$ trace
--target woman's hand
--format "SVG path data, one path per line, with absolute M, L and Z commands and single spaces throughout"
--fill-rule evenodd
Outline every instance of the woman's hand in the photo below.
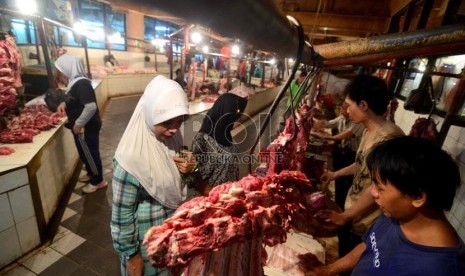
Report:
M 60 116 L 64 116 L 66 115 L 65 112 L 65 104 L 64 102 L 60 104 L 57 108 L 57 112 Z
M 196 167 L 197 163 L 197 162 L 192 152 L 186 150 L 183 150 L 179 153 L 185 157 L 174 156 L 173 159 L 179 171 L 184 174 L 192 172 L 192 170 Z
M 73 127 L 73 133 L 75 134 L 79 134 L 81 133 L 83 128 L 82 127 L 75 124 Z
M 331 181 L 336 179 L 337 177 L 336 172 L 335 172 L 328 170 L 322 174 L 320 178 L 321 181 L 326 184 L 327 183 Z
M 139 254 L 134 255 L 134 256 L 127 260 L 126 267 L 126 271 L 127 269 L 128 276 L 142 276 L 144 273 L 144 262 L 142 256 Z

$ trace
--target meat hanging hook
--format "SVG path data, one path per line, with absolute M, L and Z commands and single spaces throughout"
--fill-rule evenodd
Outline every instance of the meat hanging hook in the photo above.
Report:
M 297 53 L 295 62 L 291 72 L 285 84 L 281 89 L 272 104 L 268 112 L 266 113 L 263 125 L 260 126 L 260 130 L 255 142 L 251 149 L 249 153 L 252 156 L 255 149 L 261 137 L 273 114 L 279 103 L 283 97 L 294 77 L 301 62 L 303 50 L 304 49 L 305 41 L 303 29 L 302 25 L 294 18 L 290 16 L 287 16 L 288 20 L 297 28 L 298 36 L 298 40 L 299 40 Z M 252 162 L 249 163 L 249 173 L 253 172 L 252 171 Z

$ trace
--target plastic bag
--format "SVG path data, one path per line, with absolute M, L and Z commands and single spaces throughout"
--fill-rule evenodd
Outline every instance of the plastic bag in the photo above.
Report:
M 437 143 L 438 141 L 439 134 L 436 127 L 437 124 L 435 123 L 433 119 L 428 117 L 429 118 L 418 118 L 413 125 L 411 130 L 409 134 L 409 136 L 421 138 L 433 141 L 433 142 Z

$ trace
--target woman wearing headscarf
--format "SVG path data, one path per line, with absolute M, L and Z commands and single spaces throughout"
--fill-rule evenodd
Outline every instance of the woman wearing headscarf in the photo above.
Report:
M 169 275 L 169 269 L 153 268 L 148 261 L 145 247 L 141 245 L 144 235 L 151 226 L 159 225 L 173 214 L 177 207 L 186 199 L 187 188 L 180 174 L 190 173 L 196 165 L 191 152 L 184 151 L 186 158 L 177 157 L 176 152 L 183 146 L 183 139 L 179 129 L 188 113 L 188 105 L 185 93 L 179 84 L 162 76 L 157 76 L 147 86 L 144 93 L 139 101 L 116 150 L 114 158 L 113 195 L 111 230 L 114 248 L 120 255 L 122 264 L 121 275 Z
M 192 145 L 192 150 L 199 162 L 198 173 L 201 177 L 202 181 L 212 187 L 228 181 L 234 181 L 239 179 L 239 170 L 237 157 L 238 149 L 232 140 L 231 131 L 234 125 L 244 110 L 247 104 L 247 99 L 231 93 L 225 93 L 218 98 L 204 119 L 198 134 L 195 135 Z
M 202 177 L 197 183 L 207 184 L 202 190 L 206 193 L 213 187 L 226 182 L 239 180 L 239 169 L 238 148 L 232 138 L 231 131 L 235 123 L 239 118 L 245 109 L 247 104 L 243 89 L 235 89 L 230 92 L 223 94 L 216 100 L 204 119 L 198 134 L 194 137 L 192 150 L 196 157 L 198 162 L 198 170 L 197 177 Z M 256 260 L 260 259 L 253 255 L 259 242 L 255 241 L 235 243 L 219 250 L 203 254 L 203 256 L 194 258 L 190 263 L 184 274 L 188 276 L 211 275 L 261 275 L 255 273 L 257 266 L 262 264 L 257 264 Z
M 65 93 L 65 102 L 61 103 L 57 108 L 58 112 L 62 114 L 66 113 L 68 120 L 65 126 L 72 131 L 75 143 L 81 160 L 84 164 L 88 175 L 80 181 L 91 182 L 81 190 L 85 193 L 91 193 L 108 185 L 107 181 L 104 180 L 102 174 L 102 164 L 99 151 L 99 133 L 102 125 L 96 100 L 96 96 L 90 80 L 86 76 L 83 62 L 79 57 L 66 53 L 58 58 L 55 62 L 55 72 L 57 81 L 67 85 Z

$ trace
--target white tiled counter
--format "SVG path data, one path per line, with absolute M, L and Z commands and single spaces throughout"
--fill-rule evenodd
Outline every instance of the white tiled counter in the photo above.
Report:
M 34 137 L 33 143 L 21 144 L 4 144 L 16 150 L 14 154 L 6 156 L 0 156 L 0 243 L 2 247 L 0 251 L 0 268 L 19 258 L 45 241 L 46 232 L 51 219 L 55 212 L 66 188 L 78 163 L 79 157 L 70 131 L 61 124 L 56 128 L 42 132 Z
M 257 91 L 248 101 L 247 105 L 244 111 L 244 113 L 250 116 L 254 116 L 258 113 L 272 104 L 280 90 L 282 86 L 278 86 L 278 87 L 262 89 L 261 91 Z
M 127 95 L 136 94 L 140 94 L 144 91 L 146 86 L 154 77 L 159 74 L 132 74 L 128 73 L 126 74 L 111 74 L 106 76 L 105 79 L 108 91 L 108 97 L 122 96 Z

